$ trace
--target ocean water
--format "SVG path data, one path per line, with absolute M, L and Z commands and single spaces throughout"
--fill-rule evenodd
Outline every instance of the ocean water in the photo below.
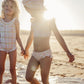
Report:
M 83 80 L 80 78 L 66 77 L 60 77 L 54 76 L 50 76 L 49 79 L 50 84 L 84 84 L 84 80 Z M 16 64 L 17 76 L 17 82 L 20 84 L 29 84 L 25 79 L 26 67 L 28 66 L 21 63 L 16 62 L 18 63 Z M 8 59 L 7 59 L 5 64 L 5 68 L 4 77 L 3 84 L 7 84 L 5 82 L 10 79 L 11 79 L 11 76 L 9 70 L 9 66 L 10 68 L 9 64 L 10 64 Z M 42 84 L 40 75 L 35 75 L 35 76 L 39 81 L 41 84 Z M 7 83 L 10 84 L 12 83 Z

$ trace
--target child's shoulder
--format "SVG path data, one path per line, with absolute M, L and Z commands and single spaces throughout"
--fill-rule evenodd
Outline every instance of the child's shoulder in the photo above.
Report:
M 14 18 L 14 21 L 16 25 L 19 24 L 19 19 L 18 18 Z

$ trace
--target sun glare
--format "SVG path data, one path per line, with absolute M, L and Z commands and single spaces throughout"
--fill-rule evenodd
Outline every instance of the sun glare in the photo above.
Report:
M 45 0 L 44 6 L 47 8 L 47 11 L 45 11 L 44 16 L 45 19 L 50 19 L 54 17 L 56 20 L 56 24 L 59 30 L 69 29 L 73 26 L 75 21 L 73 20 L 73 16 L 71 12 L 68 7 L 64 4 L 62 0 Z M 25 28 L 23 29 L 28 30 L 32 29 L 30 28 L 31 24 L 31 23 L 29 19 L 31 18 L 28 13 L 27 13 L 22 5 L 22 3 L 20 8 L 21 10 L 20 21 L 21 25 L 21 29 Z
M 45 4 L 44 4 L 47 9 L 46 13 L 45 11 L 45 16 L 48 17 L 54 17 L 56 12 L 56 7 L 57 9 L 56 5 L 55 0 L 45 0 Z
M 69 26 L 70 28 L 72 24 L 73 26 L 74 22 L 74 21 L 69 9 L 69 8 L 64 5 L 62 1 L 56 0 L 46 0 L 45 2 L 45 6 L 48 10 L 44 15 L 45 18 L 48 19 L 52 18 L 53 16 L 56 20 L 56 24 L 58 27 L 58 28 L 62 30 L 65 29 L 65 26 L 67 30 Z
M 44 18 L 48 20 L 53 18 L 54 17 L 52 13 L 49 11 L 45 11 L 44 16 Z

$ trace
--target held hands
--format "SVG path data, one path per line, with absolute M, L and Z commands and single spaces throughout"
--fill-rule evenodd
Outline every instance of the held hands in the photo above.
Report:
M 23 56 L 25 51 L 22 47 L 21 50 L 21 55 Z
M 24 59 L 27 59 L 29 55 L 29 52 L 26 50 L 22 50 L 21 53 L 22 56 L 24 56 Z
M 29 55 L 29 51 L 25 50 L 24 57 L 24 59 L 28 59 Z
M 73 55 L 69 52 L 67 52 L 67 55 L 69 59 L 69 62 L 73 62 L 75 60 L 74 55 Z

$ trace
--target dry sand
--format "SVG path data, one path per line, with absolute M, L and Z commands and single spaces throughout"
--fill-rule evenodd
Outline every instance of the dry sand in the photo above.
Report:
M 50 84 L 84 84 L 84 55 L 83 57 L 84 53 L 84 31 L 63 31 L 59 32 L 61 33 L 69 49 L 75 57 L 75 61 L 73 63 L 69 63 L 66 54 L 59 44 L 57 40 L 56 40 L 54 35 L 52 34 L 50 41 L 51 48 L 53 57 L 53 59 L 50 71 L 50 76 L 49 78 Z M 17 61 L 17 68 L 16 66 L 17 72 L 17 78 L 19 83 L 22 84 L 28 84 L 25 79 L 25 73 L 27 64 L 29 60 L 24 60 L 24 59 L 20 54 L 20 47 L 17 45 L 18 52 L 16 53 L 18 54 Z M 3 84 L 5 84 L 6 79 L 7 80 L 10 79 L 9 69 L 8 66 L 9 68 L 9 63 L 7 59 L 6 65 L 6 69 L 4 74 L 4 78 L 3 82 L 4 82 Z M 25 48 L 25 46 L 27 41 L 28 35 L 29 37 L 29 32 L 25 31 L 21 31 L 21 38 L 24 45 Z M 36 73 L 35 77 L 38 78 L 38 79 L 41 83 L 40 73 L 40 69 L 38 69 Z M 31 54 L 33 50 L 33 44 L 30 49 L 30 56 L 31 58 Z

